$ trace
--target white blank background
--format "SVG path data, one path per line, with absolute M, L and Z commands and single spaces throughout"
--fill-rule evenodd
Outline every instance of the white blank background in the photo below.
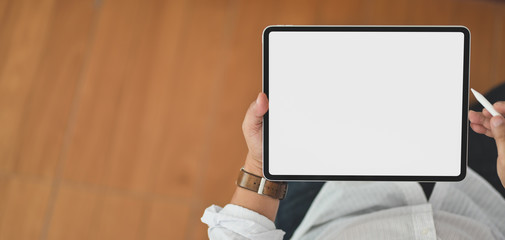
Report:
M 269 173 L 276 175 L 397 175 L 456 176 L 460 174 L 464 37 L 463 33 L 451 32 L 271 32 L 269 38 Z

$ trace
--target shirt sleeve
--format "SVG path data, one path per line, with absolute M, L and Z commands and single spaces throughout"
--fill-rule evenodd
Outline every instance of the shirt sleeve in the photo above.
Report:
M 269 219 L 264 216 L 253 211 L 234 204 L 227 204 L 224 208 L 214 205 L 207 208 L 202 216 L 201 221 L 209 226 L 208 235 L 210 239 L 241 239 L 264 240 L 262 239 L 275 240 L 277 239 L 282 240 L 285 232 L 279 229 L 276 229 L 275 224 Z

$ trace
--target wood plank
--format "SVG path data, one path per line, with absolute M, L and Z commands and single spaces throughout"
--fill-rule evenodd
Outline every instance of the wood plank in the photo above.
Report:
M 317 23 L 321 0 L 281 0 L 277 5 L 277 11 L 279 15 L 276 21 L 278 24 L 289 25 L 314 25 Z M 269 3 L 266 7 L 270 7 L 269 5 L 275 8 L 275 4 Z
M 408 5 L 409 1 L 399 0 L 370 0 L 366 6 L 366 10 L 365 19 L 367 24 L 380 25 L 401 25 L 406 23 L 408 18 L 409 11 Z
M 167 80 L 174 69 L 176 50 L 179 34 L 182 30 L 183 10 L 184 6 L 182 1 L 165 2 L 161 1 L 144 1 L 142 14 L 138 16 L 136 24 L 138 28 L 135 34 L 141 36 L 135 39 L 130 51 L 132 52 L 131 68 L 126 70 L 120 96 L 116 108 L 116 120 L 113 132 L 110 137 L 110 145 L 106 167 L 107 173 L 104 177 L 103 184 L 116 187 L 138 191 L 147 191 L 152 188 L 153 172 L 155 167 L 163 153 L 162 141 L 164 136 L 159 134 L 159 130 L 165 128 L 166 123 L 170 117 L 166 104 L 169 100 L 167 95 L 171 82 Z M 168 31 L 173 32 L 169 36 Z
M 28 99 L 24 107 L 24 111 L 18 132 L 19 140 L 14 150 L 17 154 L 15 172 L 24 174 L 48 177 L 53 177 L 63 145 L 63 138 L 69 120 L 69 116 L 77 86 L 79 81 L 88 49 L 93 20 L 95 16 L 95 8 L 93 2 L 76 0 L 58 0 L 55 5 L 46 43 L 36 71 L 34 81 L 32 81 Z
M 7 11 L 3 17 L 2 24 L 0 31 L 0 110 L 0 160 L 0 171 L 7 172 L 11 172 L 15 170 L 17 162 L 19 151 L 16 147 L 20 136 L 19 132 L 30 91 L 33 86 L 32 83 L 36 78 L 35 73 L 39 63 L 41 55 L 44 49 L 45 41 L 48 34 L 48 27 L 50 19 L 52 15 L 53 0 L 43 1 L 11 1 L 5 10 Z
M 0 1 L 0 29 L 4 29 L 4 27 L 8 27 L 5 25 L 7 25 L 5 19 L 3 18 L 7 15 L 11 5 L 13 1 L 5 0 L 4 1 Z
M 140 239 L 144 211 L 145 211 L 143 200 L 136 197 L 109 194 L 104 197 L 100 211 L 94 220 L 94 225 L 90 235 L 90 239 L 122 239 L 126 240 L 131 239 Z
M 160 161 L 167 160 L 166 152 L 167 148 L 164 141 L 170 132 L 162 132 L 175 114 L 170 107 L 171 97 L 170 91 L 173 83 L 171 79 L 176 68 L 178 48 L 183 31 L 186 3 L 182 1 L 165 2 L 161 1 L 150 1 L 145 3 L 146 7 L 143 22 L 137 22 L 141 30 L 138 34 L 144 37 L 136 39 L 135 48 L 136 53 L 132 65 L 136 67 L 129 70 L 125 77 L 120 99 L 117 108 L 117 117 L 115 129 L 111 138 L 111 142 L 107 168 L 108 172 L 104 181 L 106 185 L 129 189 L 137 191 L 151 191 L 155 174 Z
M 73 239 L 77 240 L 84 239 L 140 239 L 142 233 L 144 208 L 145 200 L 131 194 L 117 193 L 109 191 L 102 191 L 99 189 L 80 186 L 73 184 L 61 185 L 61 190 L 57 198 L 54 213 L 52 216 L 47 239 Z
M 101 199 L 99 195 L 89 191 L 85 191 L 72 185 L 64 185 L 64 184 L 59 187 L 58 195 L 55 200 L 54 206 L 55 206 L 50 219 L 47 236 L 43 236 L 43 239 L 59 240 L 72 239 L 78 240 L 81 239 L 89 239 L 92 230 L 93 222 L 97 220 L 97 213 L 100 209 Z
M 453 24 L 454 15 L 456 14 L 455 3 L 458 0 L 418 0 L 414 1 L 408 1 L 408 14 L 406 24 L 422 25 L 448 25 Z
M 188 202 L 176 201 L 169 201 L 161 199 L 155 199 L 150 203 L 150 207 L 148 215 L 146 219 L 146 226 L 145 235 L 141 239 L 151 239 L 153 240 L 157 239 L 161 240 L 164 239 L 185 239 L 186 231 L 188 228 L 188 223 L 190 212 L 190 205 Z
M 321 1 L 319 13 L 317 19 L 318 24 L 327 25 L 349 25 L 366 24 L 370 24 L 370 22 L 366 22 L 367 6 L 366 8 L 368 2 L 365 0 L 342 0 L 340 1 L 328 0 Z
M 215 98 L 222 84 L 222 76 L 226 59 L 224 52 L 225 48 L 229 41 L 229 34 L 230 26 L 234 21 L 231 6 L 228 1 L 190 1 L 188 8 L 191 9 L 186 18 L 185 33 L 183 37 L 177 57 L 178 61 L 176 68 L 170 78 L 171 85 L 166 94 L 170 96 L 164 107 L 169 109 L 171 117 L 165 122 L 165 127 L 159 130 L 164 137 L 163 144 L 166 151 L 162 156 L 162 160 L 157 167 L 154 192 L 160 194 L 188 198 L 194 196 L 196 185 L 199 181 L 207 181 L 199 174 L 203 171 L 202 158 L 207 155 L 210 123 L 214 121 L 215 111 Z
M 0 177 L 0 239 L 38 239 L 42 231 L 44 221 L 44 215 L 48 204 L 51 186 L 51 181 L 35 178 L 9 177 Z
M 180 34 L 183 15 L 183 1 L 141 1 L 109 1 L 104 4 L 101 18 L 98 24 L 95 43 L 90 56 L 90 65 L 86 72 L 81 101 L 77 115 L 72 139 L 66 159 L 64 178 L 69 180 L 110 186 L 138 191 L 146 191 L 152 185 L 154 164 L 162 158 L 165 150 L 163 135 L 159 133 L 160 129 L 164 129 L 171 112 L 166 105 L 171 82 L 168 78 L 169 73 L 174 69 L 175 55 Z
M 109 153 L 111 138 L 114 132 L 116 117 L 121 91 L 123 87 L 127 69 L 132 67 L 132 60 L 136 57 L 131 51 L 139 29 L 135 25 L 141 4 L 136 1 L 106 1 L 102 7 L 100 18 L 97 25 L 93 40 L 93 46 L 89 54 L 89 63 L 83 76 L 83 83 L 79 93 L 81 97 L 78 101 L 75 123 L 71 127 L 74 131 L 70 133 L 72 137 L 69 144 L 68 151 L 65 157 L 63 178 L 77 181 L 84 181 L 97 184 L 104 183 L 108 171 Z
M 268 1 L 242 1 L 239 5 L 232 41 L 227 49 L 228 57 L 222 83 L 221 82 L 215 110 L 218 114 L 212 126 L 210 135 L 211 139 L 207 142 L 209 150 L 204 167 L 203 177 L 204 181 L 201 191 L 203 199 L 212 199 L 216 204 L 223 205 L 229 201 L 232 195 L 238 170 L 243 165 L 247 151 L 247 147 L 241 131 L 241 126 L 244 115 L 249 105 L 261 90 L 262 72 L 261 58 L 262 54 L 261 38 L 263 29 L 270 24 L 283 21 L 279 16 L 283 14 L 280 3 Z M 259 11 L 263 11 L 261 15 L 255 14 Z M 221 194 L 216 194 L 217 190 Z
M 497 15 L 496 23 L 494 33 L 495 38 L 494 39 L 494 49 L 495 49 L 494 53 L 493 62 L 494 74 L 492 84 L 493 82 L 493 87 L 501 84 L 505 82 L 505 22 L 505 3 L 500 2 L 496 4 L 495 11 Z M 505 95 L 504 98 L 505 101 Z

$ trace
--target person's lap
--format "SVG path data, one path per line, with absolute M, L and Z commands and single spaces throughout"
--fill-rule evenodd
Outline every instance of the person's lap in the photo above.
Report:
M 324 184 L 324 182 L 290 182 L 288 185 L 288 192 L 284 200 L 281 201 L 275 223 L 277 228 L 280 228 L 286 232 L 284 239 L 289 239 L 303 219 L 312 202 Z M 502 185 L 497 175 L 496 163 L 497 155 L 496 145 L 493 139 L 481 134 L 476 133 L 469 127 L 468 154 L 468 166 L 484 178 L 505 198 L 505 189 Z M 484 95 L 492 103 L 505 100 L 505 82 Z M 428 199 L 431 194 L 435 183 L 420 183 Z M 483 107 L 477 103 L 471 106 L 469 110 L 482 111 Z

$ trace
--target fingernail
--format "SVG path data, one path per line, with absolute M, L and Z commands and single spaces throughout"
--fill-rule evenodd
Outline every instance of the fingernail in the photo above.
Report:
M 497 127 L 503 124 L 503 118 L 496 118 L 492 121 L 494 122 L 492 123 L 494 127 Z
M 261 92 L 260 92 L 257 97 L 256 102 L 257 105 L 258 103 L 258 101 L 261 94 Z

